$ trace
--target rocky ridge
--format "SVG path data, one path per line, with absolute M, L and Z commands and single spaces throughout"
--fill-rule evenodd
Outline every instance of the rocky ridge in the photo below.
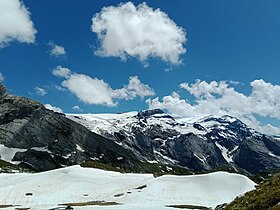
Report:
M 205 171 L 214 170 L 218 168 L 231 168 L 237 171 L 242 171 L 251 174 L 256 174 L 266 170 L 274 169 L 280 167 L 280 140 L 274 137 L 262 134 L 250 128 L 245 124 L 236 118 L 229 116 L 219 116 L 221 117 L 208 116 L 200 118 L 190 118 L 176 119 L 160 110 L 157 109 L 153 110 L 146 110 L 138 113 L 134 112 L 118 114 L 69 114 L 67 117 L 87 127 L 88 129 L 116 142 L 120 145 L 132 151 L 138 157 L 150 162 L 162 163 L 182 166 L 195 171 Z

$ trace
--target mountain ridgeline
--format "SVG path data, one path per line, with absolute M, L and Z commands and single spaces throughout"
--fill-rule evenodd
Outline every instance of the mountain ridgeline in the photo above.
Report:
M 88 129 L 116 142 L 120 145 L 132 151 L 140 159 L 155 163 L 162 163 L 170 165 L 175 165 L 187 168 L 193 171 L 231 170 L 251 174 L 255 174 L 280 167 L 280 142 L 279 138 L 262 134 L 249 127 L 238 119 L 230 116 L 221 116 L 219 117 L 209 116 L 198 118 L 186 118 L 176 119 L 159 109 L 134 112 L 118 114 L 82 114 L 78 115 L 72 114 L 67 115 L 67 117 L 87 127 Z
M 44 171 L 71 165 L 85 163 L 93 161 L 121 169 L 134 169 L 141 165 L 141 172 L 152 172 L 147 169 L 153 164 L 159 165 L 161 169 L 172 170 L 176 167 L 183 168 L 189 171 L 203 172 L 221 169 L 226 169 L 253 174 L 257 174 L 266 170 L 280 168 L 280 142 L 278 138 L 262 134 L 248 127 L 238 119 L 230 116 L 215 117 L 210 116 L 198 119 L 176 119 L 160 110 L 150 110 L 118 114 L 79 114 L 72 114 L 66 115 L 54 112 L 45 108 L 42 104 L 24 97 L 15 96 L 8 94 L 2 85 L 0 91 L 0 158 L 5 161 L 37 171 Z

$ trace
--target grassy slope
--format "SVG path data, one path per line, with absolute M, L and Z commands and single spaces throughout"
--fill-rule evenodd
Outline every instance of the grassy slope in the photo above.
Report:
M 21 172 L 32 172 L 31 170 L 23 168 L 18 166 L 5 161 L 0 159 L 0 172 L 9 173 L 10 173 L 14 171 Z
M 244 196 L 237 198 L 231 203 L 224 208 L 226 210 L 280 210 L 280 174 L 278 174 L 256 186 L 256 190 L 251 191 L 246 193 Z
M 86 167 L 97 168 L 110 171 L 115 171 L 125 173 L 151 173 L 155 175 L 153 176 L 160 176 L 165 174 L 184 175 L 189 175 L 194 173 L 189 170 L 181 167 L 170 166 L 162 164 L 156 164 L 143 162 L 139 162 L 135 163 L 132 167 L 124 167 L 120 168 L 120 167 L 101 163 L 97 161 L 91 161 L 80 164 L 82 167 Z

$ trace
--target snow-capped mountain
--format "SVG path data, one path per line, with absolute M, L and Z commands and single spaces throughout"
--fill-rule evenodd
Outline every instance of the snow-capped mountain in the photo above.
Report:
M 194 118 L 186 118 L 176 119 L 159 109 L 136 112 L 132 112 L 117 114 L 67 114 L 68 118 L 77 122 L 83 125 L 93 132 L 97 133 L 104 137 L 112 140 L 123 147 L 132 151 L 140 159 L 152 162 L 164 163 L 182 166 L 197 171 L 210 170 L 224 166 L 244 170 L 251 173 L 258 173 L 265 170 L 272 169 L 280 167 L 280 142 L 277 138 L 262 134 L 249 127 L 236 118 L 229 116 L 222 116 L 220 117 L 210 116 Z
M 0 88 L 0 160 L 20 165 L 38 171 L 43 171 L 81 163 L 89 161 L 96 161 L 129 171 L 132 171 L 141 165 L 140 169 L 135 171 L 147 172 L 147 162 L 158 163 L 184 167 L 194 171 L 204 171 L 227 167 L 243 170 L 255 174 L 268 169 L 280 168 L 280 143 L 279 138 L 261 134 L 248 127 L 238 119 L 228 116 L 215 117 L 211 116 L 192 118 L 176 119 L 160 110 L 150 110 L 117 114 L 70 114 L 66 115 L 48 110 L 41 103 L 25 98 L 8 94 L 5 90 Z M 160 170 L 160 164 L 156 164 L 158 170 Z

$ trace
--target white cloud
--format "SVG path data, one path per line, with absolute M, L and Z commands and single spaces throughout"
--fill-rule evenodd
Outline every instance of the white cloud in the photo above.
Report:
M 128 57 L 135 57 L 146 63 L 149 57 L 156 57 L 166 62 L 173 64 L 177 64 L 181 63 L 180 56 L 186 52 L 186 50 L 183 46 L 186 40 L 186 34 L 183 28 L 179 27 L 169 18 L 167 14 L 158 9 L 154 10 L 145 3 L 135 6 L 131 1 L 126 3 L 123 3 L 117 6 L 104 7 L 101 12 L 94 15 L 92 19 L 92 31 L 96 33 L 101 45 L 100 49 L 96 53 L 101 56 L 108 57 L 108 56 L 119 57 L 124 60 Z
M 55 112 L 62 113 L 63 113 L 63 110 L 61 108 L 53 106 L 50 104 L 46 104 L 44 105 L 45 107 L 46 108 Z
M 252 90 L 250 94 L 246 95 L 237 91 L 227 83 L 224 81 L 217 82 L 213 81 L 209 83 L 204 81 L 197 80 L 194 84 L 183 83 L 179 86 L 186 90 L 191 94 L 195 96 L 195 103 L 191 104 L 186 100 L 180 98 L 179 94 L 173 93 L 172 95 L 163 97 L 161 102 L 159 98 L 146 100 L 150 108 L 158 108 L 165 109 L 175 116 L 186 117 L 205 115 L 219 115 L 217 116 L 228 114 L 239 118 L 251 126 L 263 132 L 269 133 L 277 131 L 280 135 L 280 128 L 277 128 L 270 125 L 261 126 L 261 123 L 256 120 L 255 116 L 260 116 L 264 117 L 280 119 L 280 85 L 273 85 L 262 80 L 254 80 L 251 84 Z
M 50 55 L 53 56 L 57 57 L 66 56 L 66 52 L 64 47 L 59 45 L 57 45 L 52 41 L 51 41 L 47 44 L 49 45 L 51 49 L 50 50 Z
M 142 83 L 137 76 L 131 76 L 129 80 L 129 84 L 120 89 L 113 90 L 113 97 L 116 98 L 130 100 L 135 98 L 139 96 L 140 97 L 143 99 L 143 98 L 147 96 L 151 96 L 155 94 L 153 90 L 147 85 Z
M 2 73 L 0 71 L 0 83 L 3 83 L 5 79 Z
M 82 112 L 83 110 L 77 105 L 76 105 L 72 107 L 72 111 L 73 110 L 77 112 Z
M 68 79 L 63 81 L 62 86 L 67 88 L 70 92 L 76 96 L 82 101 L 88 104 L 97 104 L 109 106 L 116 106 L 115 102 L 113 102 L 113 98 L 112 95 L 113 91 L 109 85 L 102 80 L 100 80 L 96 78 L 92 78 L 86 75 L 82 74 L 71 74 L 71 75 Z
M 40 96 L 45 96 L 47 93 L 46 89 L 40 87 L 36 87 L 35 90 L 36 94 Z
M 177 117 L 184 117 L 191 116 L 194 114 L 193 111 L 193 107 L 185 100 L 180 98 L 179 94 L 175 92 L 174 92 L 169 96 L 164 96 L 161 103 L 159 97 L 153 98 L 155 99 L 150 99 L 146 100 L 147 104 L 148 104 L 150 109 L 154 109 L 157 108 L 161 109 L 165 109 L 174 116 Z
M 116 101 L 121 99 L 126 100 L 131 100 L 137 97 L 143 98 L 147 96 L 151 96 L 154 95 L 154 91 L 147 85 L 142 83 L 137 76 L 133 76 L 129 78 L 129 84 L 119 89 L 112 89 L 110 85 L 102 80 L 96 78 L 92 78 L 86 75 L 82 74 L 72 73 L 69 69 L 65 70 L 67 68 L 60 67 L 53 70 L 53 75 L 60 77 L 65 77 L 65 79 L 62 83 L 61 86 L 68 89 L 71 93 L 78 97 L 79 99 L 85 103 L 90 104 L 102 105 L 112 107 L 117 105 Z
M 197 80 L 196 83 L 190 85 L 187 83 L 181 83 L 180 86 L 181 88 L 186 89 L 186 90 L 197 98 L 212 98 L 213 96 L 213 94 L 223 95 L 227 92 L 233 90 L 233 88 L 229 88 L 228 84 L 224 81 L 219 82 L 219 83 L 215 81 L 210 81 L 212 82 L 208 83 L 204 81 Z
M 68 78 L 70 76 L 71 72 L 71 70 L 67 68 L 60 66 L 58 66 L 54 68 L 52 72 L 53 75 L 57 77 L 61 77 Z
M 11 41 L 15 40 L 21 42 L 30 43 L 34 43 L 35 41 L 35 36 L 37 32 L 30 17 L 30 13 L 26 8 L 22 2 L 18 0 L 0 0 L 0 47 L 4 47 L 8 45 Z
M 66 88 L 61 87 L 60 85 L 55 85 L 54 88 L 60 91 L 66 91 Z

